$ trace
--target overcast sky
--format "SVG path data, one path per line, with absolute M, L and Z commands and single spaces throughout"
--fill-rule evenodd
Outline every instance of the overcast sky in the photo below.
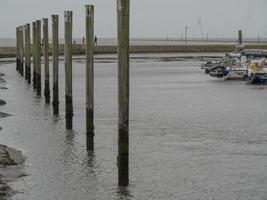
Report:
M 180 37 L 184 32 L 185 26 L 189 27 L 188 31 L 190 37 L 200 37 L 208 33 L 210 37 L 236 37 L 238 29 L 243 29 L 245 37 L 255 37 L 259 35 L 262 37 L 267 37 L 267 0 L 131 0 L 131 37 L 168 37 Z M 116 0 L 93 0 L 89 1 L 81 0 L 0 0 L 0 37 L 15 37 L 15 27 L 21 24 L 25 24 L 44 17 L 50 17 L 51 14 L 60 14 L 60 35 L 63 36 L 63 10 L 72 10 L 74 13 L 73 37 L 82 37 L 84 34 L 84 4 L 95 4 L 95 30 L 97 37 L 116 37 Z

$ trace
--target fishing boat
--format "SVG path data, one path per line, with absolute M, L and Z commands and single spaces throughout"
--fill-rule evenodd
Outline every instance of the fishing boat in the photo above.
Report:
M 248 79 L 247 80 L 252 83 L 255 82 L 265 82 L 265 72 L 266 68 L 264 67 L 257 67 L 259 66 L 263 66 L 263 61 L 262 60 L 264 57 L 266 61 L 267 56 L 267 52 L 266 50 L 258 49 L 243 49 L 239 52 L 231 53 L 225 55 L 222 59 L 220 63 L 209 68 L 209 72 L 210 76 L 219 78 L 223 78 L 225 80 L 233 79 L 244 80 Z M 252 69 L 258 69 L 256 70 L 252 71 L 254 70 Z M 261 61 L 260 63 L 258 62 Z
M 223 78 L 224 80 L 231 79 L 245 79 L 247 74 L 246 60 L 245 62 L 240 58 L 241 54 L 226 54 L 224 61 L 221 64 L 210 69 L 210 73 L 209 71 L 210 76 L 219 78 Z
M 225 62 L 229 61 L 231 58 L 235 58 L 236 56 L 236 58 L 240 57 L 240 54 L 225 54 L 224 58 L 223 56 L 219 61 L 208 61 L 207 63 L 203 64 L 202 63 L 201 69 L 205 69 L 205 73 L 208 74 L 210 74 L 210 72 L 215 70 L 216 69 L 223 68 L 224 65 L 225 67 Z

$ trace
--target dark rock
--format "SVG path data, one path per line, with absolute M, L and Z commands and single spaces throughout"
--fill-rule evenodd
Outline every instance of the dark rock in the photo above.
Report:
M 0 145 L 0 165 L 5 166 L 12 165 L 16 165 L 24 163 L 25 159 L 22 155 L 21 151 L 15 150 L 17 149 L 10 148 L 4 145 Z
M 6 113 L 0 112 L 0 118 L 5 117 L 11 116 L 11 115 Z
M 5 183 L 0 179 L 0 200 L 4 200 L 8 198 L 9 197 L 10 197 L 15 194 L 15 190 L 14 190 Z
M 0 76 L 0 83 L 5 83 L 6 81 L 2 78 Z
M 23 164 L 25 161 L 25 157 L 23 156 L 21 151 L 8 147 L 5 148 L 5 149 L 8 153 L 10 160 L 12 160 L 11 164 L 12 162 L 12 166 L 13 165 Z
M 22 164 L 25 160 L 20 151 L 10 148 L 4 145 L 0 145 L 0 200 L 6 200 L 8 199 L 16 193 L 16 191 L 7 185 L 7 182 L 14 180 L 21 177 L 25 176 L 25 174 L 15 170 L 14 168 L 10 168 L 7 166 Z M 6 170 L 1 170 L 4 169 Z
M 0 87 L 0 89 L 9 89 L 6 87 Z
M 0 106 L 2 106 L 6 104 L 6 102 L 4 100 L 0 99 Z
M 6 148 L 8 147 L 4 146 L 0 146 L 0 165 L 2 166 L 13 165 L 15 164 L 14 160 L 11 159 L 9 155 L 8 151 L 6 151 Z
M 6 75 L 4 73 L 0 73 L 0 77 L 2 77 Z

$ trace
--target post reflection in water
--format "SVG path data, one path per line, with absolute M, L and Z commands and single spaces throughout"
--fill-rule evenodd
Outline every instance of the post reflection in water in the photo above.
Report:
M 65 138 L 65 142 L 68 144 L 69 144 L 73 145 L 74 135 L 75 137 L 75 132 L 72 130 L 66 130 Z
M 132 198 L 132 197 L 128 188 L 129 187 L 125 187 L 121 186 L 122 187 L 117 187 L 116 193 L 117 195 L 117 200 L 131 200 Z

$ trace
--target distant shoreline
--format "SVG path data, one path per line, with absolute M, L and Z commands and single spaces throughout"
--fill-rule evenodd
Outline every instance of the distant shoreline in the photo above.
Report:
M 134 45 L 130 46 L 130 53 L 203 53 L 201 52 L 210 53 L 231 52 L 235 50 L 235 45 L 222 45 L 216 44 L 218 45 Z M 16 57 L 16 47 L 0 47 L 0 58 L 12 58 Z M 95 54 L 113 54 L 117 53 L 117 47 L 115 46 L 96 46 L 95 49 Z M 85 46 L 81 44 L 76 44 L 74 45 L 73 46 L 73 55 L 84 55 L 85 53 Z M 246 45 L 247 50 L 248 49 L 267 49 L 267 44 L 260 44 L 256 45 L 254 44 L 252 45 Z M 59 48 L 59 55 L 64 55 L 64 45 L 60 43 Z M 50 51 L 51 53 L 51 49 L 50 47 Z

